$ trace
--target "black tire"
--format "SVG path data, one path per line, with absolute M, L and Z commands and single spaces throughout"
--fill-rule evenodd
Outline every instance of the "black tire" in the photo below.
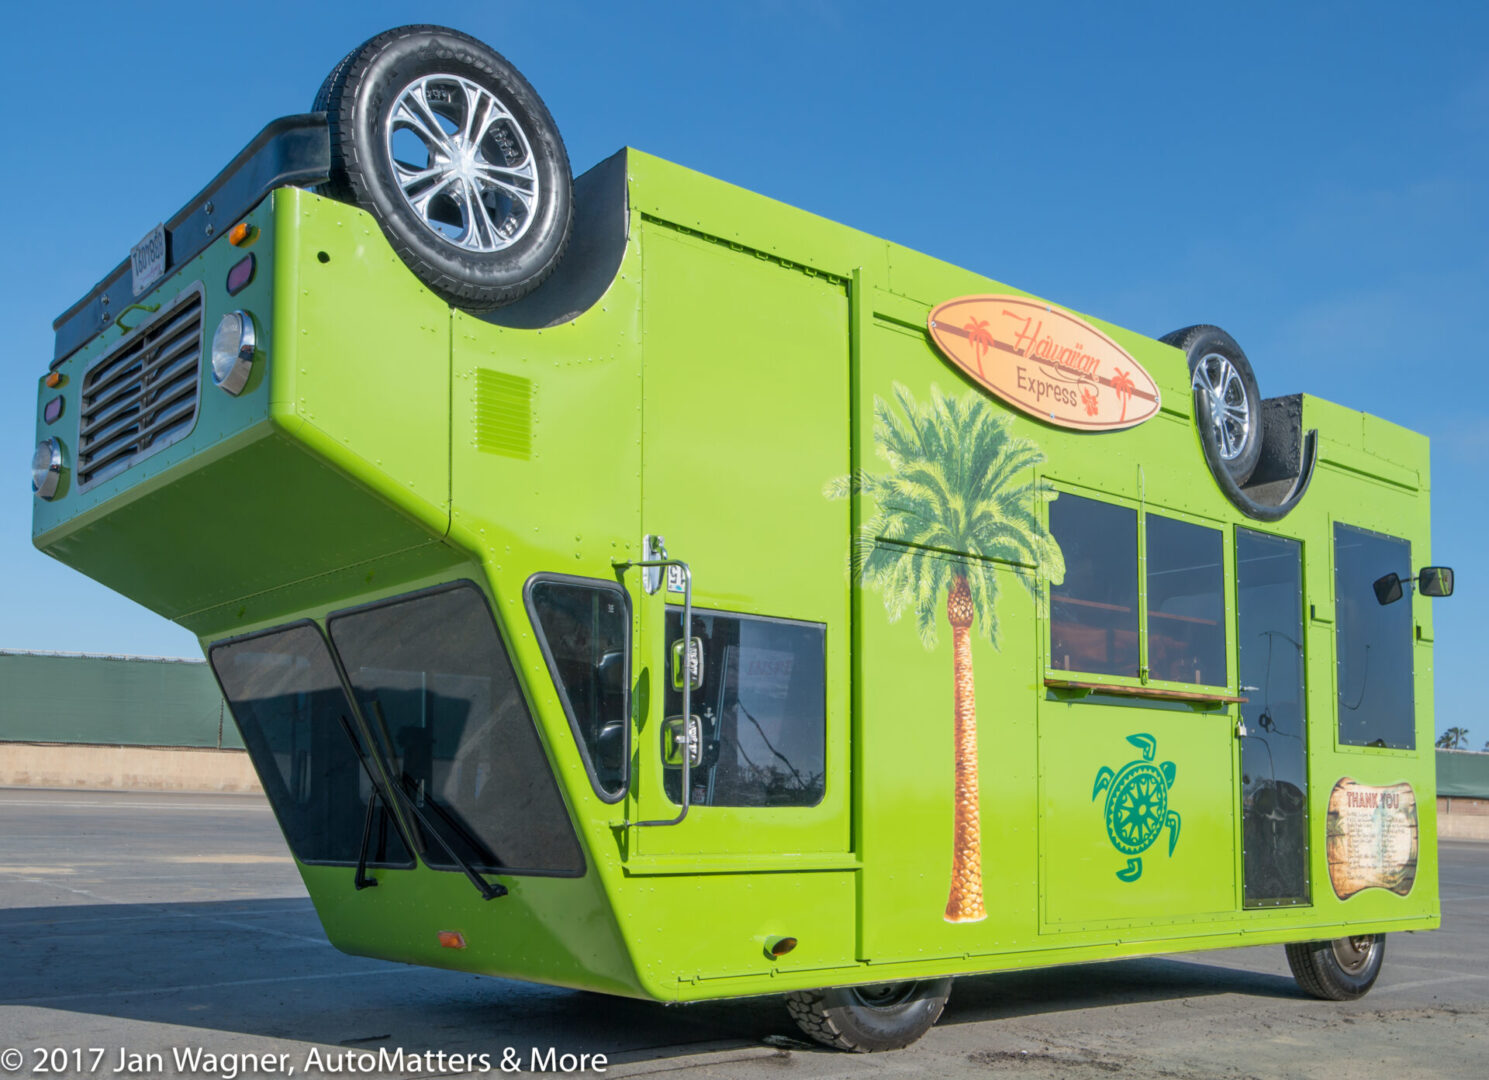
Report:
M 1186 352 L 1192 387 L 1209 391 L 1215 425 L 1200 433 L 1212 446 L 1229 474 L 1238 485 L 1245 484 L 1256 467 L 1262 449 L 1262 412 L 1257 380 L 1247 357 L 1231 336 L 1216 326 L 1198 325 L 1178 330 L 1159 339 Z M 1236 414 L 1244 411 L 1244 420 Z M 1217 408 L 1222 402 L 1226 409 Z
M 475 312 L 512 302 L 537 288 L 553 271 L 567 246 L 572 222 L 572 179 L 566 151 L 549 111 L 524 77 L 500 54 L 468 35 L 444 27 L 417 25 L 385 31 L 350 52 L 330 73 L 315 97 L 314 110 L 327 112 L 331 151 L 330 177 L 322 192 L 369 211 L 407 266 L 426 286 L 449 303 Z M 480 126 L 479 116 L 487 122 L 471 140 L 465 131 Z M 421 170 L 427 177 L 415 183 L 408 179 Z M 410 193 L 399 182 L 400 168 Z
M 871 1052 L 900 1049 L 918 1040 L 933 1026 L 942 1013 L 950 991 L 952 978 L 942 978 L 912 982 L 794 992 L 785 996 L 788 1010 L 800 1028 L 813 1039 L 833 1048 L 855 1052 Z
M 1286 945 L 1287 958 L 1293 974 L 1301 989 L 1317 998 L 1340 1001 L 1359 999 L 1370 990 L 1380 973 L 1385 949 L 1385 936 L 1378 934 Z

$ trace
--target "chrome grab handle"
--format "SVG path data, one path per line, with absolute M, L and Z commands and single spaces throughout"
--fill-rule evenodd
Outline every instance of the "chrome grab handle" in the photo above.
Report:
M 692 641 L 691 570 L 685 561 L 669 558 L 659 536 L 654 548 L 661 557 L 615 563 L 616 570 L 623 570 L 630 568 L 657 569 L 665 567 L 678 567 L 681 573 L 684 593 L 682 636 L 684 642 Z M 681 810 L 674 818 L 641 821 L 626 823 L 631 827 L 652 827 L 677 825 L 685 819 L 690 807 L 691 768 L 693 753 L 686 750 L 681 754 Z M 692 678 L 685 677 L 682 681 L 682 721 L 684 745 L 691 749 L 691 700 Z M 701 730 L 699 730 L 699 746 L 701 750 Z

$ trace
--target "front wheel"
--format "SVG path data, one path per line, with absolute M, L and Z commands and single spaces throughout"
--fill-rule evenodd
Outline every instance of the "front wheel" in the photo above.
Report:
M 1295 979 L 1304 991 L 1321 999 L 1342 1001 L 1358 999 L 1370 990 L 1378 977 L 1383 961 L 1385 942 L 1383 934 L 1376 934 L 1286 945 L 1287 958 Z
M 856 1052 L 870 1052 L 899 1049 L 916 1041 L 933 1026 L 941 1014 L 948 998 L 952 979 L 938 979 L 794 992 L 786 996 L 787 1007 L 801 1029 L 814 1040 L 834 1048 Z
M 351 52 L 332 70 L 316 97 L 314 110 L 327 112 L 331 146 L 331 173 L 324 192 L 367 210 L 411 271 L 432 291 L 454 305 L 477 311 L 510 303 L 536 288 L 554 269 L 568 242 L 572 216 L 571 173 L 564 146 L 549 112 L 529 83 L 505 58 L 474 38 L 445 27 L 406 26 L 378 35 Z

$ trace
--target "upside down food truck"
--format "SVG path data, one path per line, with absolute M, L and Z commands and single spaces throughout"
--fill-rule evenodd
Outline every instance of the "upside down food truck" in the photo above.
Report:
M 373 37 L 335 66 L 308 113 L 276 120 L 56 323 L 56 355 L 39 384 L 33 539 L 41 549 L 198 635 L 330 940 L 346 952 L 672 1003 L 779 993 L 805 1031 L 831 1046 L 866 1051 L 907 1045 L 937 1020 L 955 975 L 1245 944 L 1283 944 L 1301 987 L 1324 998 L 1357 998 L 1377 979 L 1387 933 L 1438 926 L 1430 597 L 1451 592 L 1452 571 L 1429 565 L 1428 440 L 1383 420 L 1306 395 L 1263 398 L 1244 351 L 1213 325 L 1150 338 L 630 149 L 572 179 L 561 139 L 538 95 L 499 54 L 454 30 L 409 26 Z

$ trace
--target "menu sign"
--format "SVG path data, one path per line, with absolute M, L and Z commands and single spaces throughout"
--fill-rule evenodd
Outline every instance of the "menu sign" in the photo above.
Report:
M 1078 430 L 1107 431 L 1134 427 L 1158 413 L 1162 399 L 1156 383 L 1134 358 L 1096 327 L 1072 314 L 1041 301 L 1012 295 L 986 295 L 956 298 L 936 306 L 928 318 L 929 331 L 940 351 L 966 374 L 1009 405 L 1049 423 Z
M 1346 777 L 1335 785 L 1328 803 L 1326 830 L 1326 850 L 1330 880 L 1336 895 L 1343 900 L 1367 888 L 1381 888 L 1405 896 L 1414 884 L 1418 853 L 1418 826 L 1415 793 L 1408 782 L 1386 787 L 1364 785 Z

